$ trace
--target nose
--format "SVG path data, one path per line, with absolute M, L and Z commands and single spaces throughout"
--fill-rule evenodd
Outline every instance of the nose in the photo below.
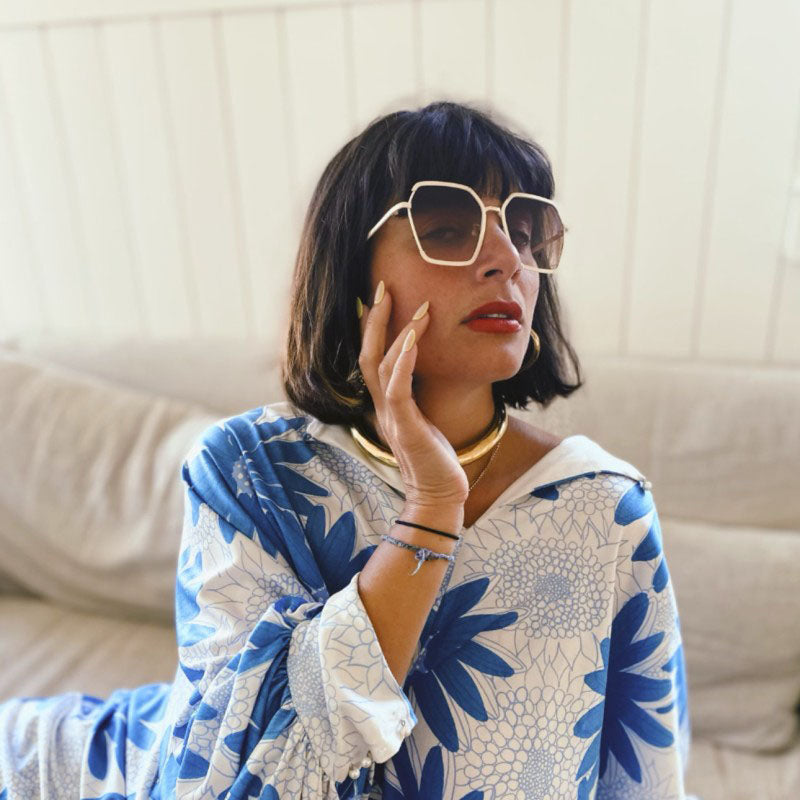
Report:
M 486 227 L 482 244 L 474 266 L 479 276 L 484 277 L 501 274 L 503 278 L 508 278 L 513 276 L 522 269 L 521 259 L 516 248 L 504 230 L 499 208 L 487 206 Z

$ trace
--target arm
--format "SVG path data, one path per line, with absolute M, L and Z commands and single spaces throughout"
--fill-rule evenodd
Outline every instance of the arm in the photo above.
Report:
M 379 641 L 387 662 L 398 683 L 402 685 L 408 672 L 415 649 L 449 564 L 446 559 L 433 559 L 426 561 L 415 575 L 410 575 L 416 564 L 413 553 L 383 540 L 373 553 L 358 577 L 358 589 Z M 463 524 L 464 506 L 417 506 L 407 505 L 400 517 L 401 519 L 458 534 Z M 404 526 L 394 525 L 390 533 L 394 538 L 442 553 L 452 554 L 458 542 L 436 534 Z
M 210 429 L 184 463 L 185 515 L 176 589 L 177 636 L 180 672 L 167 733 L 167 757 L 158 785 L 167 794 L 245 794 L 272 785 L 281 796 L 299 796 L 301 786 L 310 798 L 334 798 L 354 782 L 350 771 L 357 768 L 360 789 L 374 774 L 374 762 L 362 763 L 370 752 L 375 760 L 384 761 L 394 755 L 417 721 L 410 703 L 389 668 L 357 589 L 358 571 L 340 591 L 328 596 L 296 513 L 286 507 L 292 491 L 307 491 L 316 485 L 286 487 L 275 482 L 305 481 L 296 473 L 282 472 L 282 465 L 235 459 L 222 453 L 231 442 L 260 458 L 267 448 L 250 449 L 241 440 L 248 430 Z M 274 441 L 283 462 L 303 452 L 303 442 Z
M 626 797 L 638 789 L 651 797 L 684 798 L 684 774 L 688 761 L 690 737 L 685 665 L 676 599 L 663 551 L 658 515 L 651 493 L 633 481 L 616 506 L 614 523 L 622 527 L 617 563 L 617 580 L 611 636 L 601 643 L 605 669 L 587 676 L 586 682 L 604 698 L 576 723 L 575 734 L 591 740 L 577 775 L 582 778 L 580 797 L 585 797 L 597 779 L 599 795 L 607 798 Z

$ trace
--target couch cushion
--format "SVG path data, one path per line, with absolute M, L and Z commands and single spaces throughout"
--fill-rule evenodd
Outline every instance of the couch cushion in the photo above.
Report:
M 179 465 L 197 436 L 218 417 L 190 404 L 129 389 L 38 360 L 33 356 L 0 351 L 0 394 L 4 401 L 4 413 L 0 417 L 0 440 L 3 444 L 3 479 L 0 483 L 0 541 L 2 585 L 19 585 L 29 591 L 78 609 L 168 621 L 173 620 L 175 575 L 184 507 Z
M 570 397 L 557 402 L 569 408 L 570 432 L 582 432 L 622 459 L 636 465 L 652 483 L 660 513 L 684 519 L 800 531 L 800 494 L 797 490 L 800 460 L 800 370 L 784 367 L 763 367 L 694 363 L 665 363 L 643 358 L 593 357 L 586 360 L 586 385 Z
M 687 792 L 696 793 L 697 800 L 795 800 L 800 797 L 800 740 L 794 742 L 793 746 L 782 752 L 766 754 L 745 752 L 737 749 L 727 748 L 703 739 L 693 738 L 692 747 L 685 776 L 685 787 Z
M 800 561 L 800 533 L 743 527 L 717 526 L 661 516 L 664 551 L 675 589 L 685 651 L 689 705 L 693 734 L 729 747 L 766 752 L 783 750 L 798 732 L 798 717 L 794 710 L 800 700 L 800 598 L 798 572 Z
M 0 672 L 0 701 L 17 696 L 44 696 L 74 690 L 104 698 L 117 688 L 131 688 L 150 682 L 173 682 L 177 665 L 177 648 L 174 626 L 130 621 L 70 610 L 42 600 L 0 596 L 0 651 L 3 655 L 3 666 Z
M 147 340 L 110 340 L 36 334 L 0 340 L 0 347 L 10 352 L 26 353 L 79 372 L 97 376 L 119 385 L 143 391 L 149 394 L 173 398 L 217 412 L 221 416 L 232 415 L 260 405 L 285 399 L 280 375 L 278 354 L 270 352 L 260 343 L 218 340 L 167 340 L 154 343 Z

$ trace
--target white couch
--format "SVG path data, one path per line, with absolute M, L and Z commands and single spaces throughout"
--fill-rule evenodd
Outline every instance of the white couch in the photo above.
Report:
M 177 662 L 172 622 L 174 581 L 182 515 L 179 464 L 194 438 L 214 420 L 283 398 L 275 359 L 257 348 L 218 342 L 92 344 L 28 337 L 0 342 L 0 649 L 3 655 L 0 698 L 49 694 L 75 689 L 103 697 L 115 688 L 172 679 Z M 800 372 L 776 369 L 650 365 L 645 359 L 585 359 L 586 386 L 567 400 L 556 400 L 546 412 L 531 412 L 532 421 L 560 435 L 584 432 L 611 452 L 638 466 L 651 481 L 662 524 L 664 551 L 674 583 L 685 646 L 692 739 L 686 789 L 703 800 L 798 800 L 800 785 Z

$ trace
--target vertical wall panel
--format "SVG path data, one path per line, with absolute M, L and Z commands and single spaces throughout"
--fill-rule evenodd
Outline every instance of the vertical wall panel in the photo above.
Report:
M 118 132 L 121 184 L 131 238 L 133 268 L 138 278 L 146 330 L 155 338 L 185 337 L 200 334 L 199 313 L 193 303 L 195 280 L 190 277 L 187 249 L 182 246 L 180 217 L 177 203 L 174 159 L 170 148 L 165 119 L 164 93 L 159 71 L 155 37 L 151 23 L 138 21 L 109 24 L 103 27 L 102 44 L 109 75 L 111 99 L 111 116 Z
M 288 9 L 285 13 L 285 26 L 288 75 L 288 86 L 291 93 L 291 135 L 294 141 L 297 169 L 295 190 L 300 198 L 304 209 L 325 166 L 338 149 L 348 140 L 353 125 L 354 113 L 348 60 L 351 56 L 345 45 L 344 13 L 341 7 Z
M 427 0 L 420 4 L 420 26 L 423 86 L 420 100 L 425 103 L 442 98 L 482 105 L 487 104 L 487 63 L 486 0 Z
M 417 42 L 414 38 L 414 14 L 413 3 L 405 1 L 372 5 L 353 5 L 350 9 L 352 31 L 353 73 L 353 88 L 355 99 L 355 134 L 376 117 L 401 107 L 412 108 L 417 105 Z
M 236 240 L 230 161 L 230 142 L 226 139 L 222 113 L 217 53 L 211 18 L 201 17 L 162 21 L 159 25 L 164 60 L 170 123 L 174 140 L 180 187 L 180 202 L 184 211 L 187 237 L 203 335 L 236 339 L 253 334 L 247 281 Z
M 76 236 L 76 201 L 68 178 L 60 103 L 54 92 L 46 40 L 39 31 L 25 30 L 4 35 L 0 55 L 0 72 L 3 77 L 11 134 L 15 143 L 24 204 L 30 211 L 32 245 L 36 262 L 41 265 L 41 282 L 45 315 L 55 331 L 88 335 L 98 330 L 97 309 L 90 304 L 85 260 Z
M 779 362 L 793 362 L 800 365 L 800 106 L 797 111 L 794 166 L 791 172 L 794 182 L 787 194 L 787 205 L 783 235 L 787 238 L 782 243 L 778 274 L 771 301 L 775 312 L 767 353 L 768 359 Z
M 279 33 L 275 13 L 232 16 L 224 21 L 222 30 L 230 96 L 232 127 L 236 158 L 236 183 L 239 188 L 244 216 L 243 223 L 251 290 L 249 299 L 255 323 L 255 334 L 264 344 L 265 353 L 276 351 L 286 325 L 288 296 L 291 274 L 301 223 L 297 213 L 291 159 L 286 155 L 294 150 L 289 139 L 283 81 L 285 65 L 281 60 Z
M 761 360 L 765 355 L 778 309 L 772 305 L 788 192 L 791 185 L 797 115 L 786 111 L 796 106 L 800 89 L 800 7 L 795 0 L 777 0 L 769 5 L 770 14 L 758 0 L 741 0 L 733 4 L 730 48 L 724 97 L 715 191 L 703 298 L 698 356 L 738 360 Z
M 613 4 L 571 3 L 569 59 L 568 67 L 566 148 L 561 165 L 564 208 L 569 209 L 567 238 L 558 277 L 574 345 L 582 352 L 603 353 L 619 351 L 621 316 L 626 311 L 627 267 L 627 246 L 630 235 L 630 197 L 634 152 L 642 4 L 636 0 L 626 0 Z
M 781 255 L 788 196 L 800 166 L 800 7 L 795 0 L 710 0 L 704 3 L 622 0 L 610 4 L 562 0 L 306 0 L 296 3 L 249 0 L 234 8 L 175 0 L 171 8 L 129 5 L 117 0 L 111 8 L 79 14 L 41 8 L 0 31 L 0 334 L 51 331 L 54 335 L 255 338 L 277 354 L 287 322 L 289 286 L 305 211 L 324 166 L 343 144 L 379 115 L 443 98 L 484 107 L 543 146 L 552 161 L 558 203 L 569 228 L 557 284 L 569 337 L 579 352 L 715 361 L 800 363 L 800 269 Z
M 556 203 L 560 198 L 561 189 L 560 120 L 560 100 L 563 77 L 561 67 L 562 33 L 565 12 L 568 6 L 560 0 L 493 0 L 494 23 L 492 100 L 496 108 L 509 116 L 529 136 L 542 145 L 551 160 L 556 184 Z M 562 209 L 565 219 L 569 215 Z
M 133 270 L 125 210 L 123 206 L 119 180 L 118 160 L 109 112 L 106 69 L 98 48 L 98 32 L 96 26 L 53 28 L 48 35 L 53 58 L 55 82 L 62 109 L 70 182 L 74 183 L 76 231 L 81 255 L 85 257 L 92 303 L 100 326 L 99 335 L 137 337 L 144 334 L 140 297 Z
M 703 270 L 707 203 L 710 177 L 709 163 L 714 145 L 715 99 L 720 80 L 720 54 L 724 45 L 726 0 L 698 3 L 691 0 L 669 3 L 652 3 L 645 64 L 640 158 L 634 220 L 630 302 L 622 320 L 628 353 L 688 357 L 693 349 L 694 320 L 698 302 L 699 273 Z
M 50 328 L 44 315 L 43 296 L 40 285 L 40 265 L 36 262 L 32 244 L 32 234 L 26 200 L 21 188 L 18 172 L 19 163 L 16 157 L 16 143 L 13 137 L 6 101 L 3 76 L 0 71 L 0 329 L 6 337 L 24 331 L 42 331 Z M 0 50 L 4 48 L 5 35 L 0 35 Z

